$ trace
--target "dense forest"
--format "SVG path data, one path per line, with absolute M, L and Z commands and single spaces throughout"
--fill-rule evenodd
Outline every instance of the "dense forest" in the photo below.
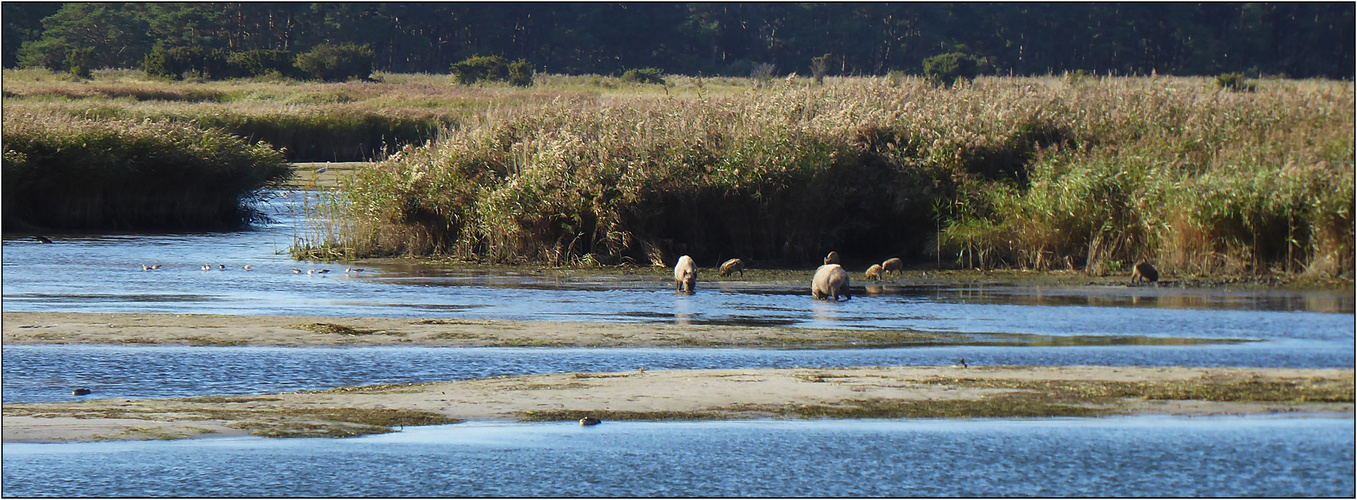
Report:
M 1094 73 L 1208 75 L 1230 72 L 1307 77 L 1352 78 L 1354 70 L 1354 3 L 608 3 L 3 3 L 3 66 L 68 70 L 73 63 L 96 68 L 140 68 L 151 52 L 184 47 L 233 52 L 272 50 L 298 54 L 320 45 L 362 44 L 372 49 L 374 70 L 403 73 L 447 73 L 452 64 L 480 54 L 530 62 L 539 72 L 562 74 L 616 74 L 631 68 L 657 68 L 669 74 L 747 76 L 756 68 L 772 64 L 778 74 L 811 72 L 812 59 L 827 56 L 829 75 L 882 75 L 892 71 L 919 74 L 923 58 L 960 51 L 988 61 L 984 70 L 997 74 L 1038 75 L 1082 70 Z

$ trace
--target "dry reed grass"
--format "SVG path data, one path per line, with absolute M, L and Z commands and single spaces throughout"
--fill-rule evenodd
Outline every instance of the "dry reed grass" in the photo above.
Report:
M 451 254 L 470 259 L 557 264 L 647 262 L 646 248 L 660 248 L 667 257 L 687 252 L 705 262 L 735 255 L 797 263 L 835 247 L 859 255 L 903 254 L 922 261 L 938 248 L 967 267 L 1047 267 L 1066 258 L 1096 274 L 1121 272 L 1138 257 L 1151 258 L 1166 272 L 1184 274 L 1283 271 L 1349 277 L 1352 272 L 1353 99 L 1351 82 L 1265 81 L 1254 94 L 1222 92 L 1201 78 L 984 78 L 954 89 L 939 89 L 913 78 L 835 80 L 822 87 L 782 81 L 771 90 L 709 93 L 567 95 L 494 108 L 432 142 L 361 173 L 346 191 L 356 232 L 332 235 L 331 244 L 356 248 L 358 254 Z

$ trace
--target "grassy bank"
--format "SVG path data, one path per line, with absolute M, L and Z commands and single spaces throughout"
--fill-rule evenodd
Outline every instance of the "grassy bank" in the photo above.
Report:
M 1082 270 L 1102 274 L 1126 272 L 1131 262 L 1145 257 L 1173 276 L 1279 272 L 1351 279 L 1353 268 L 1353 95 L 1351 82 L 1264 80 L 1253 93 L 1226 92 L 1202 78 L 984 78 L 955 89 L 939 89 L 916 79 L 856 78 L 814 87 L 801 80 L 779 82 L 770 89 L 719 93 L 690 91 L 661 94 L 569 94 L 548 102 L 530 101 L 487 111 L 425 147 L 413 147 L 359 174 L 343 189 L 342 224 L 320 231 L 298 249 L 301 255 L 449 255 L 469 260 L 566 265 L 671 263 L 685 253 L 707 266 L 734 256 L 769 266 L 809 266 L 831 248 L 860 263 L 897 255 L 918 264 Z
M 3 219 L 5 231 L 46 230 L 192 230 L 236 228 L 250 221 L 254 214 L 249 205 L 261 188 L 292 175 L 281 155 L 265 144 L 250 144 L 220 130 L 164 121 L 140 121 L 74 118 L 61 114 L 25 109 L 13 109 L 6 105 L 3 117 Z

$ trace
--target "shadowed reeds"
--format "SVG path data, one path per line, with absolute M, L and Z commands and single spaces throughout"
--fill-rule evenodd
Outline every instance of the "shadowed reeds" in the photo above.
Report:
M 4 229 L 10 231 L 37 228 L 64 230 L 211 230 L 237 228 L 249 222 L 254 215 L 249 205 L 263 187 L 292 175 L 281 155 L 266 144 L 248 144 L 234 136 L 221 131 L 161 121 L 85 120 L 52 113 L 5 109 L 4 113 L 3 193 Z

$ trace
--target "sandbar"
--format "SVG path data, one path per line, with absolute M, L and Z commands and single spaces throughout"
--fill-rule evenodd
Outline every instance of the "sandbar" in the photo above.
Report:
M 452 424 L 464 421 L 570 421 L 589 415 L 607 422 L 630 420 L 662 421 L 716 419 L 1100 417 L 1118 415 L 1247 415 L 1293 413 L 1353 414 L 1353 370 L 1093 367 L 941 367 L 869 367 L 832 369 L 643 370 L 612 373 L 575 373 L 506 377 L 443 383 L 389 385 L 254 396 L 140 400 L 106 399 L 67 403 L 13 404 L 3 407 L 3 442 L 41 443 L 194 438 L 254 435 L 269 437 L 346 437 L 395 431 L 410 425 Z

